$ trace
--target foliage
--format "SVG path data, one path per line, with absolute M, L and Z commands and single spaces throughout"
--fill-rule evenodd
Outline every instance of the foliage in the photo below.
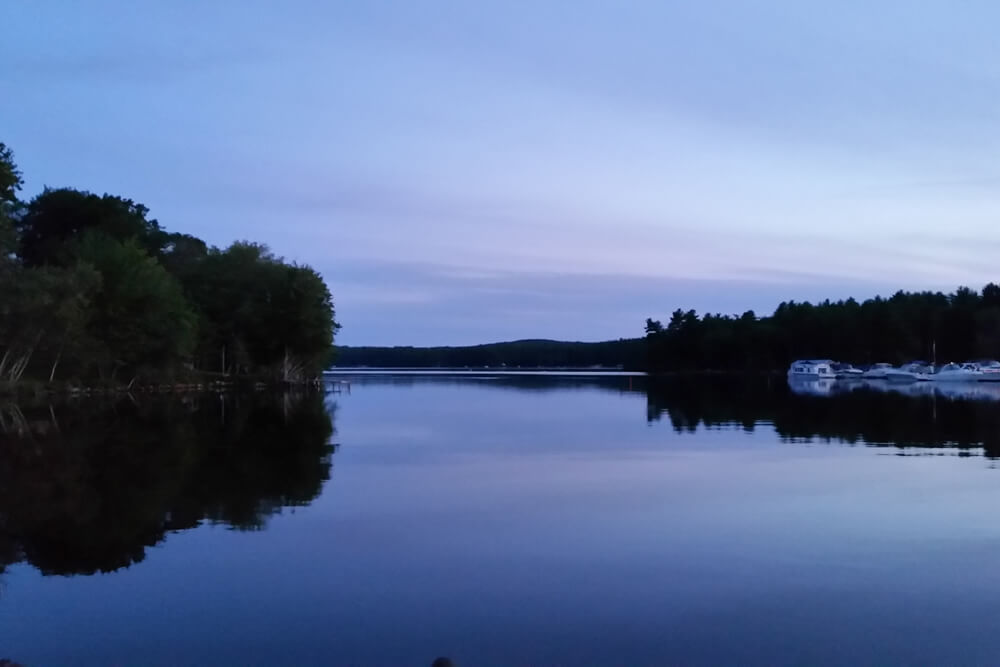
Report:
M 285 262 L 257 243 L 239 242 L 222 251 L 193 236 L 165 231 L 142 204 L 110 194 L 99 195 L 68 188 L 46 189 L 22 206 L 15 196 L 23 183 L 10 150 L 0 143 L 0 318 L 0 383 L 16 382 L 26 377 L 55 379 L 58 368 L 71 377 L 127 377 L 163 378 L 185 370 L 243 374 L 293 380 L 315 376 L 330 360 L 336 328 L 332 298 L 320 275 L 309 267 Z
M 332 298 L 320 275 L 309 267 L 286 263 L 276 257 L 263 245 L 239 241 L 223 251 L 211 249 L 183 275 L 186 293 L 205 323 L 199 339 L 196 359 L 204 368 L 215 368 L 223 372 L 245 372 L 251 369 L 267 369 L 272 374 L 285 380 L 317 373 L 327 364 L 335 331 L 340 326 L 335 322 Z
M 27 266 L 47 264 L 63 265 L 74 261 L 73 244 L 89 233 L 97 232 L 110 239 L 122 242 L 133 241 L 149 255 L 159 257 L 167 242 L 167 235 L 155 220 L 148 220 L 146 207 L 131 200 L 106 194 L 102 196 L 67 188 L 47 189 L 28 203 L 24 214 L 16 224 L 20 240 L 20 257 Z
M 937 292 L 898 292 L 888 299 L 877 297 L 859 303 L 853 299 L 815 304 L 790 302 L 781 303 L 770 317 L 758 318 L 751 310 L 740 317 L 708 314 L 699 317 L 694 311 L 675 311 L 666 327 L 657 328 L 658 322 L 646 320 L 647 366 L 651 371 L 725 370 L 780 370 L 799 358 L 828 358 L 862 364 L 881 362 L 900 363 L 913 360 L 937 361 L 962 360 L 977 358 L 1000 358 L 1000 287 L 990 283 L 979 293 L 963 286 L 950 295 Z
M 18 169 L 14 160 L 13 151 L 1 141 L 0 144 L 0 202 L 10 204 L 17 202 L 17 193 L 21 188 L 23 184 L 22 175 Z
M 50 381 L 54 378 L 55 372 L 64 352 L 84 354 L 90 351 L 84 343 L 86 336 L 84 329 L 90 316 L 89 309 L 91 300 L 101 284 L 101 275 L 89 265 L 79 264 L 71 268 L 48 267 L 29 269 L 17 266 L 0 275 L 0 290 L 5 296 L 0 305 L 0 350 L 4 351 L 0 359 L 0 381 L 18 382 L 34 359 L 41 375 L 44 367 Z
M 195 317 L 184 298 L 179 282 L 133 240 L 120 242 L 90 231 L 74 249 L 78 260 L 95 268 L 102 278 L 100 288 L 94 296 L 86 328 L 89 339 L 93 341 L 89 356 L 96 363 L 102 377 L 113 377 L 121 367 L 136 369 L 145 366 L 156 368 L 168 368 L 176 365 L 188 357 L 194 343 Z
M 18 205 L 17 193 L 21 188 L 23 183 L 20 172 L 15 164 L 12 151 L 0 141 L 0 272 L 9 269 L 11 256 L 16 252 L 17 241 L 12 216 L 13 212 Z

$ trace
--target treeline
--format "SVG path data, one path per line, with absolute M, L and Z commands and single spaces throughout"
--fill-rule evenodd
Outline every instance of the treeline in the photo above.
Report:
M 282 261 L 261 244 L 240 241 L 225 249 L 214 248 L 192 235 L 169 232 L 149 216 L 148 208 L 129 199 L 66 188 L 46 189 L 26 202 L 17 198 L 23 182 L 10 149 L 0 142 L 0 390 L 29 378 L 43 382 L 100 380 L 127 383 L 134 379 L 160 381 L 190 371 L 294 380 L 314 376 L 331 362 L 335 322 L 331 295 L 319 274 L 310 267 Z
M 646 323 L 647 367 L 652 372 L 703 370 L 784 370 L 796 358 L 827 358 L 860 364 L 887 362 L 896 364 L 914 360 L 946 362 L 982 358 L 1000 358 L 1000 286 L 990 283 L 979 292 L 963 287 L 948 295 L 940 292 L 898 292 L 888 299 L 877 297 L 860 302 L 852 299 L 814 304 L 790 301 L 781 303 L 770 317 L 757 317 L 752 310 L 738 316 L 706 314 L 700 317 L 695 311 L 675 310 L 667 324 L 649 318 Z
M 536 368 L 583 368 L 599 366 L 613 368 L 638 369 L 644 365 L 645 345 L 642 338 L 591 343 L 544 340 L 526 340 L 461 347 L 338 347 L 336 363 L 342 367 L 437 368 L 489 367 Z

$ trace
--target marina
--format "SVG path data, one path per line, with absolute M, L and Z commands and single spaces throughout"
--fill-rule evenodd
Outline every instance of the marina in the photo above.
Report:
M 830 360 L 796 360 L 790 366 L 787 373 L 789 381 L 802 380 L 844 381 L 864 379 L 897 383 L 928 382 L 950 383 L 955 382 L 1000 382 L 1000 361 L 992 360 L 957 363 L 949 363 L 938 366 L 921 361 L 913 361 L 896 367 L 888 363 L 881 362 L 873 364 L 865 368 L 857 368 L 848 363 L 837 362 Z

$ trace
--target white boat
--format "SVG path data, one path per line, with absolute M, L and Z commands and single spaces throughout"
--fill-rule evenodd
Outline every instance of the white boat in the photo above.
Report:
M 787 373 L 789 378 L 804 379 L 835 379 L 836 375 L 832 367 L 832 361 L 828 360 L 799 360 L 792 363 Z
M 958 364 L 956 363 L 949 363 L 928 376 L 928 379 L 935 382 L 973 382 L 981 380 L 984 374 L 977 364 L 969 363 Z
M 895 369 L 892 365 L 887 363 L 876 363 L 868 369 L 864 371 L 862 377 L 869 379 L 886 379 L 888 372 Z
M 932 369 L 927 363 L 916 361 L 903 365 L 898 368 L 891 368 L 886 371 L 885 379 L 891 382 L 907 382 L 924 381 L 928 380 Z
M 987 360 L 976 363 L 984 375 L 980 379 L 980 381 L 995 382 L 1000 382 L 1000 361 L 994 360 Z
M 860 379 L 864 375 L 864 371 L 854 367 L 848 363 L 835 363 L 831 365 L 837 379 L 845 380 L 854 379 Z

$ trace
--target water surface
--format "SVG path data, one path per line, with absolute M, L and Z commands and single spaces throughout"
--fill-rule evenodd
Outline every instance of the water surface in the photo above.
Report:
M 442 654 L 462 665 L 572 665 L 992 663 L 1000 652 L 1000 574 L 994 566 L 1000 535 L 992 510 L 1000 504 L 1000 404 L 980 395 L 912 394 L 871 388 L 788 387 L 782 380 L 677 380 L 653 383 L 638 377 L 515 377 L 480 374 L 474 377 L 356 377 L 348 394 L 41 407 L 4 412 L 0 459 L 0 655 L 30 665 L 166 665 L 209 664 L 426 665 Z

